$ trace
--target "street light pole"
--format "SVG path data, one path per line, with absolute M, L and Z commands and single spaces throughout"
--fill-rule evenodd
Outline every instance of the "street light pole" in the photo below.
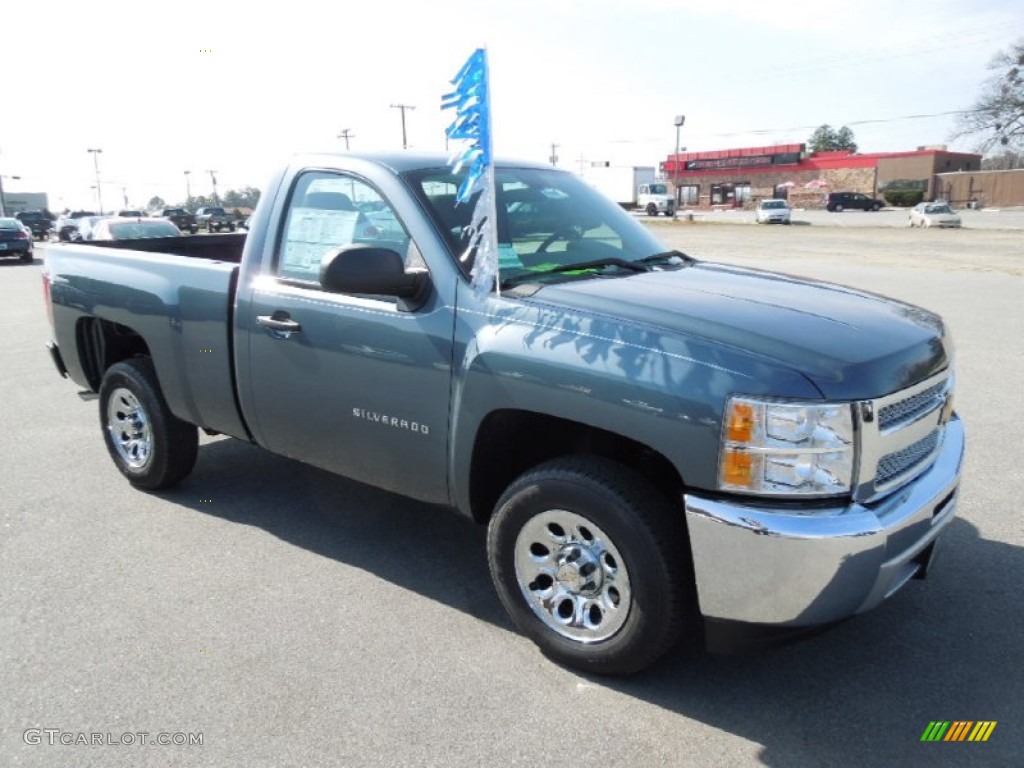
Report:
M 685 115 L 677 115 L 674 120 L 676 131 L 676 143 L 673 167 L 674 174 L 673 181 L 676 201 L 673 210 L 673 220 L 678 220 L 678 210 L 681 203 L 679 185 L 679 164 L 680 142 L 680 132 L 681 128 L 685 122 Z
M 190 170 L 185 170 L 184 172 L 186 183 L 186 200 L 185 204 L 186 210 L 191 203 L 192 197 L 190 187 Z
M 343 138 L 345 142 L 346 147 L 346 151 L 349 151 L 349 139 L 354 138 L 354 134 L 351 133 L 350 129 L 345 128 L 338 134 L 338 138 Z
M 207 170 L 211 177 L 212 186 L 213 190 L 213 198 L 216 205 L 220 204 L 217 192 L 216 184 L 217 185 L 215 174 L 218 171 L 212 170 Z
M 93 155 L 96 180 L 96 185 L 99 208 L 99 214 L 103 215 L 103 211 L 102 198 L 98 165 L 98 155 L 104 151 L 100 148 L 89 148 L 87 151 Z
M 6 217 L 6 202 L 3 187 L 3 179 L 8 178 L 14 180 L 20 179 L 20 176 L 4 176 L 0 175 L 0 217 Z

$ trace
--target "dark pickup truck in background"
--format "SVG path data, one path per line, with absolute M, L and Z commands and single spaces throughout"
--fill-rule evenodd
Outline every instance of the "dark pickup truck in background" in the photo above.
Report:
M 140 489 L 168 488 L 188 477 L 198 456 L 198 428 L 255 443 L 277 453 L 429 503 L 448 505 L 488 528 L 487 551 L 494 588 L 515 624 L 553 660 L 595 673 L 626 674 L 649 665 L 685 637 L 717 651 L 821 628 L 872 608 L 929 568 L 937 541 L 955 514 L 965 431 L 953 408 L 953 346 L 943 320 L 925 309 L 840 286 L 706 262 L 664 248 L 645 227 L 573 175 L 547 166 L 497 164 L 495 201 L 500 282 L 472 286 L 471 204 L 454 204 L 460 181 L 440 156 L 360 155 L 298 155 L 272 178 L 247 234 L 59 246 L 48 248 L 42 273 L 53 335 L 50 351 L 58 371 L 98 395 L 103 440 L 118 470 Z
M 54 217 L 45 211 L 35 210 L 27 210 L 16 213 L 15 217 L 31 230 L 33 237 L 40 240 L 47 240 L 51 231 L 54 229 Z
M 192 234 L 197 234 L 199 227 L 195 215 L 183 208 L 166 208 L 161 211 L 160 216 L 170 220 L 183 232 L 188 232 Z
M 198 227 L 205 228 L 210 232 L 219 232 L 223 230 L 234 232 L 236 228 L 236 223 L 234 217 L 226 212 L 222 207 L 216 207 L 207 206 L 198 208 L 195 215 Z

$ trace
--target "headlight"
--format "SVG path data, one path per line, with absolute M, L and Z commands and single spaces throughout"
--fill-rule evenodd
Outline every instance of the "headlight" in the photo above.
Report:
M 721 490 L 764 495 L 806 495 L 827 496 L 848 493 L 851 487 L 854 457 L 854 438 L 852 409 L 849 404 L 786 403 L 762 401 L 747 397 L 733 397 L 727 402 L 723 427 L 722 451 L 719 463 L 719 486 Z

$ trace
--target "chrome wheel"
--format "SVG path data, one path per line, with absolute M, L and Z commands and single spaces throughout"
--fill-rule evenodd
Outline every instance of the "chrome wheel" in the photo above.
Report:
M 123 387 L 118 387 L 111 394 L 107 409 L 107 426 L 114 448 L 126 465 L 134 469 L 144 468 L 151 458 L 153 445 L 152 429 L 149 417 L 132 391 Z
M 515 572 L 520 589 L 533 611 L 548 627 L 564 637 L 587 643 L 606 640 L 620 630 L 628 617 L 632 600 L 629 576 L 622 556 L 606 534 L 586 518 L 566 510 L 552 509 L 536 515 L 521 528 L 515 543 Z

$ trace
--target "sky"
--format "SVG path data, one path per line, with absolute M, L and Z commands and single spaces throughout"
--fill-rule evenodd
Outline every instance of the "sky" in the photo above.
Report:
M 679 142 L 690 151 L 805 142 L 816 125 L 850 126 L 862 152 L 901 151 L 937 143 L 972 152 L 972 140 L 951 141 L 956 111 L 971 107 L 994 55 L 1024 37 L 1024 5 L 1018 0 L 867 0 L 838 4 L 812 0 L 521 0 L 491 4 L 466 0 L 312 1 L 277 3 L 178 2 L 165 4 L 95 0 L 89 3 L 39 0 L 3 5 L 5 97 L 0 103 L 0 169 L 6 191 L 48 192 L 51 209 L 96 208 L 94 158 L 98 162 L 104 207 L 143 206 L 156 194 L 171 204 L 185 200 L 187 169 L 193 195 L 212 194 L 209 170 L 215 170 L 218 192 L 251 185 L 263 189 L 272 171 L 297 151 L 346 148 L 340 133 L 347 128 L 351 152 L 402 149 L 401 111 L 391 106 L 404 103 L 409 148 L 442 151 L 452 112 L 440 110 L 441 97 L 468 56 L 479 46 L 488 50 L 495 155 L 548 162 L 555 144 L 559 166 L 576 172 L 593 162 L 655 166 L 675 150 L 675 115 L 686 115 Z M 18 106 L 9 98 L 16 91 L 25 96 Z

